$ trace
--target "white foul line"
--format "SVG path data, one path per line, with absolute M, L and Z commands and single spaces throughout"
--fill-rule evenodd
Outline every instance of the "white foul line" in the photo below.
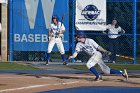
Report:
M 26 89 L 37 88 L 47 86 L 54 86 L 59 85 L 72 84 L 79 83 L 79 81 L 74 81 L 76 82 L 70 82 L 64 83 L 50 84 L 37 85 L 24 87 L 17 88 L 9 89 L 0 90 L 0 92 L 6 92 L 13 91 Z
M 31 78 L 37 78 L 35 77 L 0 77 L 0 79 L 4 79 L 2 78 L 7 79 L 18 79 Z M 41 79 L 52 79 L 52 77 L 41 77 Z

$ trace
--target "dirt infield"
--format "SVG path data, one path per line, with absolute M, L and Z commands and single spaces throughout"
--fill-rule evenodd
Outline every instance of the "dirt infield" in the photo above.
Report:
M 113 86 L 130 87 L 140 87 L 140 75 L 130 75 L 129 81 L 127 81 L 123 80 L 123 77 L 119 76 L 103 76 L 103 81 L 97 82 L 93 81 L 94 76 L 90 75 L 92 74 L 84 73 L 86 74 L 48 74 L 40 78 L 36 78 L 34 75 L 28 74 L 16 75 L 18 74 L 0 74 L 0 93 L 35 93 L 43 93 L 45 91 L 44 93 L 45 93 L 48 91 L 59 89 L 76 88 L 76 87 L 87 86 Z
M 30 71 L 0 71 L 0 93 L 58 93 L 57 90 L 63 90 L 63 92 L 62 91 L 60 92 L 59 93 L 94 93 L 92 90 L 94 88 L 102 87 L 98 89 L 98 92 L 94 92 L 97 93 L 104 93 L 103 91 L 107 89 L 109 89 L 109 93 L 110 91 L 114 91 L 111 93 L 116 93 L 116 91 L 112 89 L 116 87 L 118 87 L 120 91 L 121 90 L 120 88 L 128 87 L 127 88 L 128 91 L 129 92 L 125 92 L 126 93 L 132 93 L 132 92 L 128 90 L 130 88 L 136 88 L 134 93 L 140 93 L 140 73 L 129 73 L 129 80 L 127 81 L 121 76 L 112 75 L 112 76 L 103 75 L 103 81 L 97 82 L 92 79 L 96 78 L 90 72 L 82 71 L 71 69 L 65 66 L 62 66 L 62 64 L 54 64 L 47 66 L 40 64 L 35 65 L 42 68 L 47 68 L 47 70 L 37 71 L 38 70 Z M 39 79 L 38 77 L 37 79 L 36 74 L 41 76 Z M 91 90 L 88 88 L 91 87 Z M 124 93 L 124 92 L 119 92 L 120 93 Z M 87 87 L 86 88 L 82 88 L 85 87 Z M 81 87 L 82 89 L 82 90 L 80 89 Z M 69 91 L 67 90 L 68 88 L 69 90 Z M 73 90 L 72 92 L 70 91 Z

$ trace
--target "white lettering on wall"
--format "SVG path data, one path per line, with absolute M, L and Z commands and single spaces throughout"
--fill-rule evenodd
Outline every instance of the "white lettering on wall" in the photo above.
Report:
M 29 35 L 25 34 L 20 35 L 22 34 L 14 34 L 14 42 L 18 42 L 16 43 L 21 42 L 48 42 L 48 35 L 46 34 L 27 34 Z

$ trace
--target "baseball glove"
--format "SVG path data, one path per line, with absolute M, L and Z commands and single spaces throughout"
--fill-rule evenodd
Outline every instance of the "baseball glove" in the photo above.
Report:
M 103 58 L 106 58 L 111 55 L 111 52 L 109 51 L 107 51 L 103 53 Z
M 61 32 L 57 32 L 54 34 L 58 36 L 60 33 Z

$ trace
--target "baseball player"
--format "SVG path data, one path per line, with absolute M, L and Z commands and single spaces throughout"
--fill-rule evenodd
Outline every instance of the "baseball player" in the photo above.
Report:
M 104 73 L 109 74 L 121 74 L 126 80 L 128 79 L 128 75 L 126 70 L 122 71 L 109 68 L 107 65 L 106 66 L 102 59 L 102 55 L 101 52 L 105 53 L 109 55 L 111 55 L 111 52 L 108 51 L 104 49 L 93 40 L 88 38 L 86 38 L 85 34 L 83 32 L 79 32 L 77 36 L 76 35 L 76 40 L 79 42 L 76 44 L 76 48 L 75 51 L 73 55 L 68 58 L 70 59 L 75 58 L 80 51 L 84 51 L 89 55 L 91 56 L 86 65 L 89 70 L 96 76 L 95 81 L 97 81 L 101 80 L 101 76 L 96 70 L 94 66 L 97 64 L 98 64 L 100 68 Z
M 63 24 L 61 24 L 63 23 L 58 21 L 58 17 L 55 15 L 53 16 L 52 17 L 52 22 L 53 22 L 50 27 L 48 32 L 49 40 L 48 48 L 47 59 L 47 60 L 46 64 L 47 66 L 50 61 L 50 54 L 56 42 L 56 44 L 61 54 L 62 59 L 64 63 L 62 64 L 66 64 L 65 61 L 66 61 L 65 54 L 64 46 L 63 45 L 62 40 L 65 30 L 65 28 Z
M 110 61 L 113 63 L 117 62 L 116 61 L 116 56 L 118 49 L 119 41 L 118 43 L 119 39 L 118 41 L 119 38 L 117 37 L 122 36 L 118 33 L 124 34 L 125 32 L 118 24 L 116 19 L 113 19 L 111 24 L 108 24 L 106 28 L 108 32 L 109 36 L 108 34 L 109 40 L 109 51 L 111 51 L 112 55 L 110 57 Z

